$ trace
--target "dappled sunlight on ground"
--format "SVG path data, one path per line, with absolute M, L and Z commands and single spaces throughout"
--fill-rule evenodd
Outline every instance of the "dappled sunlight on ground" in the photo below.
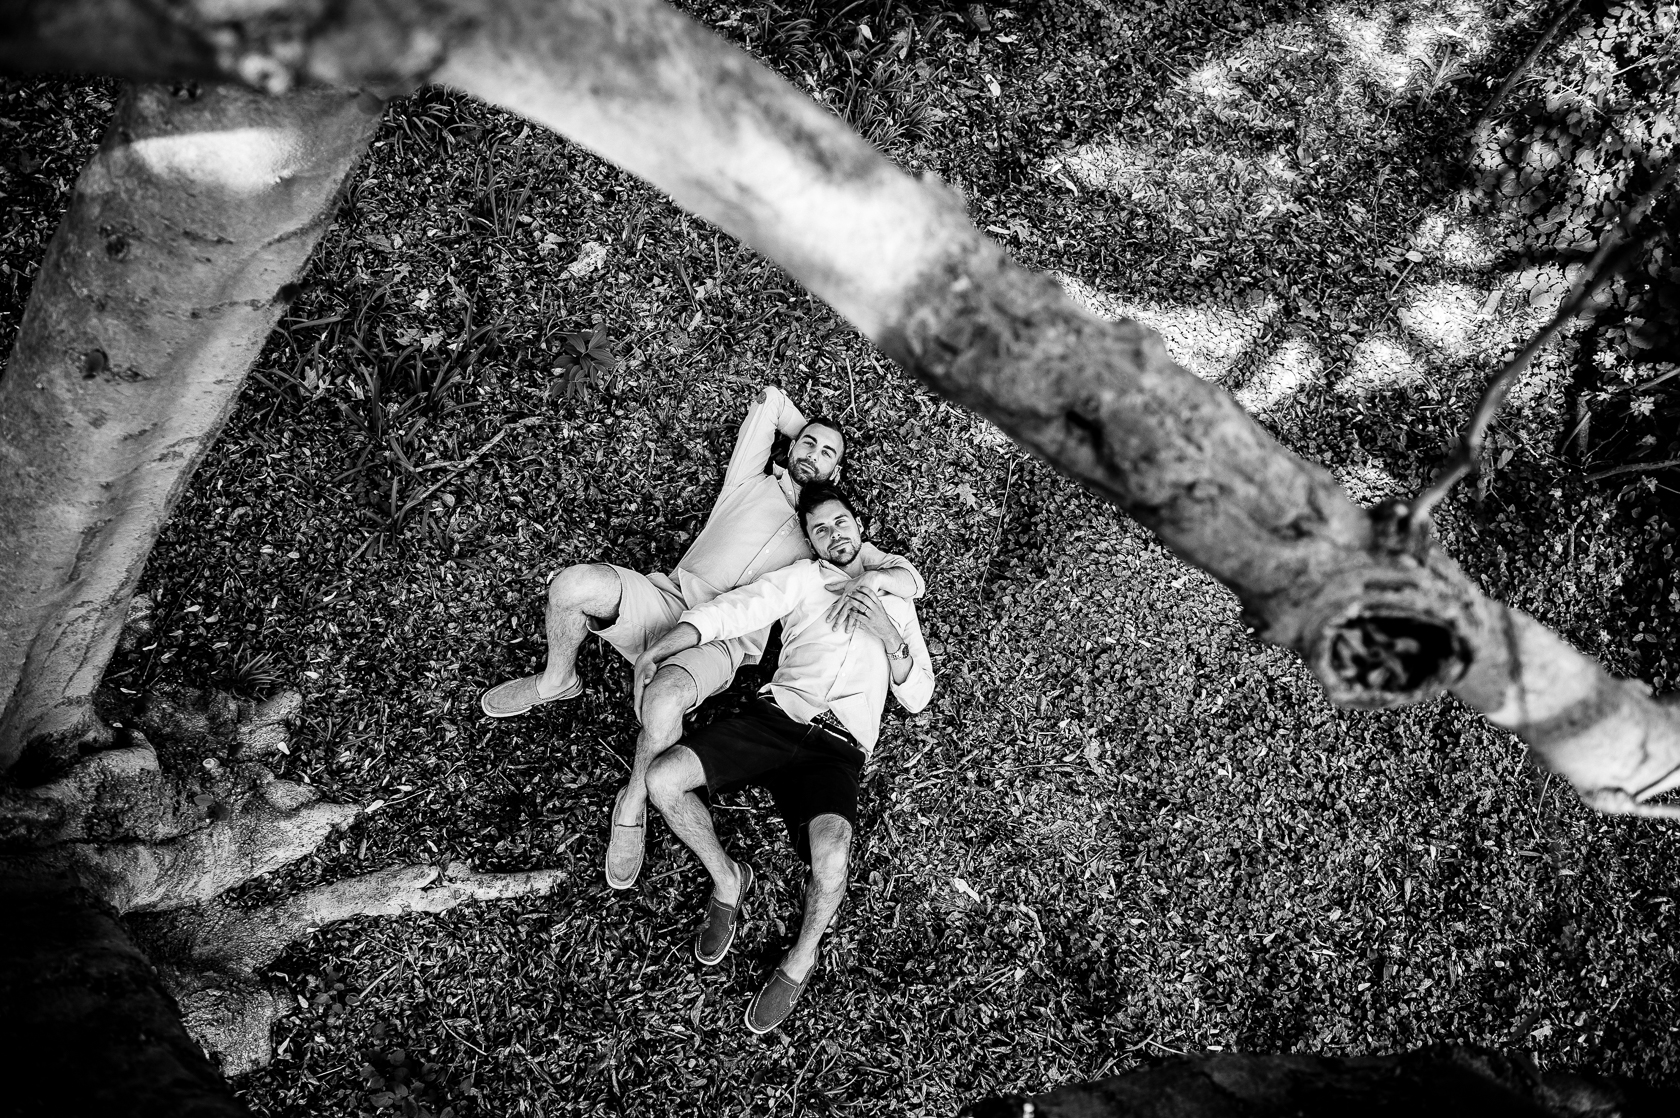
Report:
M 1374 459 L 1359 463 L 1352 463 L 1335 467 L 1332 471 L 1337 480 L 1357 504 L 1369 507 L 1385 499 L 1407 496 L 1412 489 Z
M 1281 149 L 1256 159 L 1229 152 L 1196 147 L 1175 151 L 1161 151 L 1120 138 L 1087 144 L 1047 158 L 1037 170 L 1042 177 L 1066 176 L 1087 189 L 1113 192 L 1137 207 L 1172 216 L 1183 210 L 1211 214 L 1223 220 L 1262 220 L 1289 207 L 1293 183 L 1297 177 Z
M 1393 97 L 1410 89 L 1426 92 L 1453 76 L 1460 62 L 1480 58 L 1491 44 L 1490 24 L 1482 5 L 1463 1 L 1433 5 L 1387 5 L 1359 10 L 1347 5 L 1331 10 L 1325 17 L 1326 25 L 1348 53 L 1350 68 Z
M 1465 284 L 1452 282 L 1437 282 L 1412 289 L 1403 305 L 1396 312 L 1397 320 L 1411 337 L 1425 343 L 1448 358 L 1467 358 L 1480 348 L 1478 335 L 1484 324 L 1483 305 L 1487 300 L 1486 294 Z
M 1318 347 L 1304 339 L 1290 339 L 1267 356 L 1264 362 L 1246 382 L 1232 391 L 1233 396 L 1245 410 L 1258 414 L 1294 398 L 1301 390 L 1320 381 L 1324 374 L 1324 359 Z
M 1279 309 L 1275 300 L 1267 300 L 1251 307 L 1221 306 L 1194 307 L 1132 302 L 1094 289 L 1076 279 L 1057 272 L 1056 277 L 1072 300 L 1100 317 L 1111 320 L 1126 318 L 1141 322 L 1160 333 L 1172 358 L 1192 373 L 1207 380 L 1218 380 L 1227 374 L 1253 344 Z
M 1342 394 L 1365 396 L 1383 388 L 1414 387 L 1425 382 L 1429 374 L 1429 366 L 1411 345 L 1388 332 L 1373 332 L 1352 349 L 1345 373 L 1334 386 Z

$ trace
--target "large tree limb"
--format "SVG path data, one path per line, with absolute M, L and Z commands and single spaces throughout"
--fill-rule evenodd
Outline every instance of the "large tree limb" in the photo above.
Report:
M 0 772 L 27 750 L 53 758 L 42 767 L 58 768 L 80 740 L 101 735 L 90 701 L 117 641 L 129 599 L 163 522 L 232 408 L 247 373 L 291 296 L 292 284 L 332 217 L 338 191 L 372 134 L 381 104 L 370 96 L 323 90 L 272 98 L 233 87 L 198 89 L 145 86 L 125 93 L 103 145 L 84 171 L 33 287 L 15 348 L 0 384 L 0 670 Z M 89 35 L 77 45 L 102 49 L 120 40 L 112 34 Z M 0 40 L 13 26 L 16 4 L 0 6 Z
M 1072 305 L 1049 278 L 1025 271 L 973 227 L 957 198 L 934 182 L 912 180 L 794 87 L 657 0 L 354 0 L 332 5 L 273 0 L 178 4 L 168 28 L 136 39 L 157 44 L 196 25 L 200 45 L 167 58 L 277 89 L 293 81 L 443 80 L 558 130 L 667 191 L 680 203 L 771 256 L 931 387 L 995 422 L 1019 442 L 1138 518 L 1178 554 L 1232 587 L 1262 638 L 1299 652 L 1335 702 L 1372 708 L 1410 703 L 1446 689 L 1522 739 L 1596 807 L 1623 811 L 1680 784 L 1680 717 L 1639 684 L 1618 680 L 1527 616 L 1486 598 L 1433 544 L 1412 545 L 1389 510 L 1358 509 L 1324 469 L 1288 453 L 1221 391 L 1176 366 L 1154 333 L 1132 322 L 1103 323 Z M 19 35 L 44 57 L 70 58 L 40 0 L 1 0 Z M 109 50 L 98 58 L 104 70 L 160 65 L 143 47 L 125 62 Z M 69 0 L 53 7 L 89 13 L 124 4 L 120 0 Z
M 215 901 L 189 909 L 136 918 L 134 925 L 141 940 L 164 958 L 230 970 L 252 971 L 268 965 L 290 944 L 328 925 L 359 916 L 392 916 L 412 912 L 441 913 L 468 901 L 497 900 L 546 893 L 570 878 L 567 871 L 556 869 L 500 874 L 481 874 L 462 862 L 445 866 L 419 865 L 398 866 L 323 885 L 254 909 L 236 909 Z
M 1456 1045 L 1436 1045 L 1403 1054 L 1336 1058 L 1307 1055 L 1257 1055 L 1227 1053 L 1182 1060 L 1091 1083 L 1071 1085 L 1029 1098 L 1017 1096 L 984 1100 L 962 1110 L 962 1118 L 1341 1118 L 1354 1113 L 1366 1118 L 1408 1118 L 1421 1114 L 1499 1115 L 1505 1118 L 1654 1118 L 1675 1112 L 1680 1095 L 1628 1082 L 1557 1071 L 1541 1073 L 1527 1057 Z
M 114 916 L 66 877 L 12 878 L 0 870 L 0 1044 L 8 1070 L 2 1111 L 18 1116 L 115 1115 L 155 1118 L 230 1118 L 246 1114 L 185 1029 L 153 966 L 130 941 Z
M 83 885 L 119 913 L 158 911 L 185 907 L 206 901 L 257 876 L 288 865 L 314 851 L 327 836 L 361 816 L 356 806 L 320 801 L 318 791 L 310 786 L 269 778 L 232 805 L 226 818 L 166 841 L 68 842 L 25 854 L 0 857 L 0 870 L 18 877 L 72 872 Z
M 271 1027 L 291 1009 L 290 1001 L 254 973 L 273 962 L 284 949 L 324 926 L 356 917 L 444 912 L 466 902 L 545 894 L 569 878 L 568 871 L 555 869 L 503 874 L 482 874 L 459 862 L 447 866 L 415 865 L 391 868 L 320 886 L 280 901 L 251 909 L 234 909 L 217 899 L 186 909 L 132 917 L 128 928 L 159 964 L 166 986 L 180 1004 L 187 1027 L 220 1061 L 227 1074 L 239 1074 L 267 1064 L 271 1058 Z

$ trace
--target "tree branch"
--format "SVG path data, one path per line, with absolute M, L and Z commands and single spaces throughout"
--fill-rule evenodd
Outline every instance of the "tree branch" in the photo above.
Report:
M 285 48 L 262 56 L 284 65 L 259 77 L 271 87 L 298 77 L 357 82 L 400 71 L 435 77 L 555 129 L 668 192 L 682 205 L 767 254 L 933 389 L 991 420 L 1021 444 L 1139 519 L 1172 549 L 1234 589 L 1261 638 L 1299 652 L 1335 703 L 1372 708 L 1411 703 L 1446 689 L 1519 737 L 1595 805 L 1625 808 L 1680 784 L 1680 719 L 1638 684 L 1617 680 L 1530 618 L 1485 597 L 1434 545 L 1412 549 L 1386 509 L 1375 517 L 1354 505 L 1325 470 L 1286 451 L 1222 392 L 1172 363 L 1157 335 L 1134 322 L 1101 322 L 1070 303 L 1051 278 L 1021 269 L 968 221 L 960 199 L 935 181 L 907 177 L 836 118 L 765 68 L 657 0 L 453 0 L 345 0 L 328 27 L 289 23 Z M 379 44 L 416 44 L 430 34 L 438 49 L 378 56 Z M 252 80 L 231 62 L 218 61 L 222 74 Z M 261 0 L 265 10 L 302 8 Z

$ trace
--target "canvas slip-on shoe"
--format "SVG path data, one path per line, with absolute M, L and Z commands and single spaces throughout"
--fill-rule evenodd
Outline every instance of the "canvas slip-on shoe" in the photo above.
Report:
M 696 957 L 703 965 L 714 965 L 721 961 L 732 944 L 739 926 L 742 906 L 754 881 L 753 869 L 747 863 L 736 863 L 741 877 L 741 885 L 737 901 L 734 905 L 725 904 L 714 897 L 709 898 L 705 922 L 697 935 L 694 948 Z
M 526 713 L 537 705 L 574 698 L 581 694 L 583 687 L 581 679 L 577 680 L 572 688 L 554 696 L 542 697 L 537 693 L 537 685 L 541 675 L 533 675 L 502 683 L 488 689 L 481 695 L 481 708 L 487 716 L 499 718 L 513 717 Z
M 802 981 L 794 981 L 778 966 L 768 981 L 753 998 L 745 1012 L 745 1025 L 756 1035 L 767 1033 L 779 1026 L 789 1015 L 798 999 L 810 981 L 816 969 L 815 964 Z
M 644 803 L 639 823 L 625 824 L 617 822 L 622 801 L 627 791 L 626 787 L 620 789 L 616 795 L 611 813 L 609 842 L 603 868 L 609 886 L 618 890 L 628 889 L 635 884 L 644 862 L 647 809 Z

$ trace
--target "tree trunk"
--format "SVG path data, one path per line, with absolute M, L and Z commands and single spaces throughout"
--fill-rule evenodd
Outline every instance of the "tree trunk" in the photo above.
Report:
M 80 742 L 103 735 L 90 699 L 114 649 L 130 599 L 162 524 L 230 413 L 248 371 L 292 295 L 294 282 L 332 217 L 340 188 L 372 135 L 381 103 L 369 95 L 324 90 L 269 97 L 238 88 L 152 85 L 128 89 L 100 149 L 85 169 L 34 284 L 14 351 L 0 384 L 0 642 L 0 772 L 27 752 L 45 768 L 58 767 Z
M 0 65 L 89 67 L 138 74 L 220 75 L 279 90 L 306 81 L 412 83 L 435 77 L 554 128 L 670 193 L 678 202 L 769 255 L 935 390 L 995 422 L 1021 444 L 1135 516 L 1177 553 L 1234 589 L 1261 638 L 1298 652 L 1337 704 L 1377 708 L 1415 702 L 1445 689 L 1523 739 L 1588 802 L 1604 810 L 1680 815 L 1680 808 L 1642 802 L 1680 785 L 1680 711 L 1654 701 L 1644 685 L 1616 679 L 1526 615 L 1486 598 L 1428 538 L 1412 531 L 1403 505 L 1368 512 L 1354 505 L 1326 471 L 1286 451 L 1222 392 L 1174 364 L 1155 333 L 1133 322 L 1100 322 L 1073 305 L 1049 277 L 1028 273 L 973 227 L 957 198 L 935 182 L 911 179 L 803 93 L 658 0 L 353 0 L 325 6 L 278 0 L 201 0 L 148 23 L 138 0 L 0 0 Z M 125 27 L 128 49 L 87 50 L 66 28 Z
M 230 1118 L 245 1113 L 180 1021 L 177 1006 L 162 987 L 152 965 L 129 940 L 113 914 L 67 878 L 0 876 L 0 1050 L 10 1071 L 0 1089 L 0 1110 L 9 1115 L 117 1115 L 153 1118 Z
M 1346 1118 L 1412 1118 L 1419 1115 L 1469 1115 L 1514 1118 L 1656 1118 L 1680 1112 L 1680 1095 L 1624 1082 L 1561 1072 L 1540 1073 L 1527 1057 L 1453 1045 L 1438 1045 L 1399 1055 L 1337 1059 L 1305 1055 L 1220 1054 L 1193 1060 L 1178 1060 L 1094 1083 L 1070 1085 L 1038 1096 L 989 1099 L 964 1108 L 963 1118 Z

